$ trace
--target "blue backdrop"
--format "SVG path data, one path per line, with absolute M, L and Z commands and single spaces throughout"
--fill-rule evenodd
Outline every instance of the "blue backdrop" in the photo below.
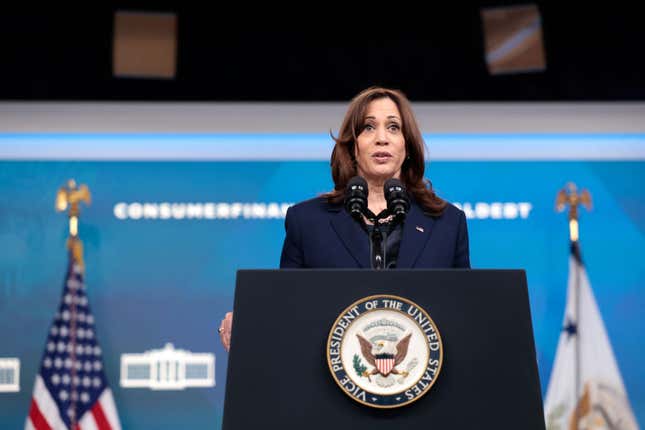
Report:
M 332 188 L 328 162 L 312 160 L 220 161 L 4 161 L 0 162 L 0 357 L 18 357 L 21 361 L 20 392 L 0 393 L 0 420 L 3 428 L 22 428 L 29 407 L 31 395 L 49 326 L 58 306 L 66 264 L 65 241 L 68 229 L 66 216 L 54 212 L 55 193 L 70 177 L 90 187 L 94 199 L 91 205 L 82 209 L 80 235 L 85 245 L 87 291 L 96 319 L 98 340 L 104 352 L 105 367 L 124 429 L 218 428 L 221 422 L 227 355 L 220 346 L 216 330 L 223 315 L 231 309 L 236 270 L 247 268 L 277 268 L 284 234 L 283 217 L 245 217 L 243 211 L 237 218 L 137 218 L 136 203 L 207 204 L 231 208 L 234 203 L 289 204 L 309 198 Z M 580 226 L 583 257 L 638 421 L 645 422 L 645 372 L 640 360 L 644 345 L 645 324 L 640 314 L 645 307 L 645 235 L 645 162 L 639 161 L 436 161 L 428 165 L 427 175 L 440 196 L 471 209 L 469 223 L 472 267 L 478 268 L 523 268 L 527 272 L 542 388 L 546 390 L 564 311 L 568 264 L 568 231 L 566 215 L 554 212 L 555 194 L 570 180 L 591 191 L 594 202 L 593 212 L 582 211 Z M 144 388 L 122 388 L 119 384 L 120 355 L 162 348 L 166 342 L 195 353 L 213 353 L 216 357 L 216 386 L 212 388 L 189 388 L 179 391 L 157 391 Z M 507 204 L 506 208 L 525 208 L 516 214 L 510 209 L 499 218 L 488 213 L 493 203 Z

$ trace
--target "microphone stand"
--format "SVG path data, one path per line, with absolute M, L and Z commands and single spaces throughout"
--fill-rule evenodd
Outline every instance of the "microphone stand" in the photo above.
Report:
M 369 236 L 371 245 L 370 258 L 371 267 L 376 270 L 381 270 L 385 268 L 385 251 L 383 241 L 383 234 L 379 225 L 379 221 L 391 215 L 388 209 L 381 211 L 377 216 L 367 208 L 365 214 L 368 220 L 373 223 L 373 227 Z

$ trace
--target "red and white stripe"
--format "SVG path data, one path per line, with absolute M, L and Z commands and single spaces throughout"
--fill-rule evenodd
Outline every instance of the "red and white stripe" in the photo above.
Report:
M 385 359 L 376 359 L 376 365 L 379 372 L 385 376 L 387 376 L 390 372 L 394 366 L 395 360 L 394 358 L 389 358 Z
M 24 430 L 59 429 L 68 429 L 60 416 L 58 408 L 54 400 L 51 396 L 43 381 L 41 376 L 37 375 L 36 377 L 30 410 Z
M 30 410 L 25 426 L 25 430 L 69 430 L 61 417 L 57 406 L 50 393 L 47 389 L 40 375 L 39 374 L 36 378 Z M 74 430 L 122 430 L 113 398 L 110 388 L 106 388 L 90 410 L 83 415 Z

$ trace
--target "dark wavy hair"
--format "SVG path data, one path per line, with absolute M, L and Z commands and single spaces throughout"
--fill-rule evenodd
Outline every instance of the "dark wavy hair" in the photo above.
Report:
M 401 91 L 379 87 L 370 87 L 354 97 L 350 103 L 339 131 L 338 137 L 331 136 L 335 143 L 330 160 L 332 176 L 335 185 L 334 190 L 323 195 L 331 204 L 342 204 L 345 197 L 345 189 L 348 182 L 351 178 L 357 175 L 357 168 L 355 156 L 355 144 L 357 137 L 362 131 L 367 110 L 369 103 L 375 100 L 386 98 L 391 99 L 397 106 L 401 115 L 403 136 L 404 136 L 407 156 L 401 168 L 401 179 L 408 191 L 425 212 L 433 216 L 439 216 L 448 204 L 436 195 L 430 182 L 424 178 L 425 162 L 425 143 L 408 99 Z

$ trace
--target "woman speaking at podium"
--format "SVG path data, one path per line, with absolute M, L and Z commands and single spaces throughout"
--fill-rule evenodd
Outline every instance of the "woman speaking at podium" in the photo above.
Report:
M 287 211 L 285 223 L 286 233 L 280 263 L 280 268 L 369 268 L 470 268 L 468 236 L 465 213 L 436 195 L 428 181 L 424 178 L 425 162 L 424 142 L 409 101 L 401 91 L 373 86 L 361 92 L 351 101 L 339 131 L 331 158 L 331 166 L 334 190 L 319 197 L 294 205 Z M 222 321 L 219 331 L 222 342 L 228 351 L 233 314 L 229 312 Z M 400 202 L 401 213 L 396 215 L 391 210 L 392 200 Z M 347 203 L 351 192 L 354 204 L 351 211 Z M 393 200 L 387 192 L 393 190 L 400 195 Z

